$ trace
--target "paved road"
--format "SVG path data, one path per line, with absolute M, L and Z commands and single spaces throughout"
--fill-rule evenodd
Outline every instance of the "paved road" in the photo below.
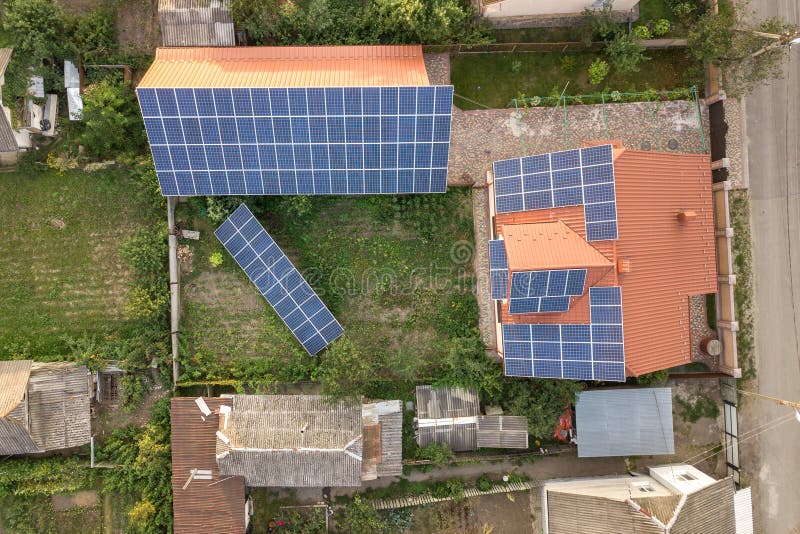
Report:
M 800 77 L 800 45 L 792 48 L 785 70 L 785 79 L 761 88 L 747 98 L 745 123 L 748 149 L 754 247 L 756 351 L 759 391 L 764 394 L 800 401 Z M 743 461 L 755 470 L 750 473 L 755 495 L 755 508 L 758 533 L 800 533 L 800 425 L 793 418 L 773 430 L 761 434 L 755 447 L 743 444 L 742 453 L 751 455 Z M 788 410 L 764 401 L 748 399 L 741 419 L 740 434 L 787 414 Z M 800 6 L 796 0 L 752 0 L 751 5 L 763 19 L 775 15 L 800 25 Z

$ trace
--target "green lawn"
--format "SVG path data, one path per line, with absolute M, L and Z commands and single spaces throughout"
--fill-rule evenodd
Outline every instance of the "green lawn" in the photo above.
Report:
M 451 57 L 451 79 L 455 89 L 455 93 L 492 108 L 510 107 L 512 99 L 522 94 L 526 96 L 547 96 L 555 92 L 557 97 L 568 82 L 567 94 L 586 94 L 616 90 L 624 92 L 640 91 L 649 88 L 665 90 L 688 86 L 693 81 L 686 78 L 691 65 L 683 50 L 652 50 L 647 53 L 652 59 L 642 64 L 638 73 L 621 75 L 613 71 L 600 86 L 589 84 L 587 71 L 590 63 L 600 55 L 591 52 L 563 53 L 540 52 L 534 53 L 466 54 Z M 479 107 L 457 96 L 454 100 L 455 105 L 463 109 L 475 109 Z M 571 58 L 572 65 L 564 65 L 565 58 Z
M 118 244 L 146 222 L 146 214 L 150 212 L 135 200 L 133 183 L 125 171 L 107 170 L 90 173 L 71 171 L 60 177 L 55 171 L 43 167 L 30 170 L 0 174 L 0 240 L 3 252 L 0 259 L 0 358 L 15 354 L 26 354 L 33 357 L 62 357 L 64 348 L 62 336 L 110 332 L 124 323 L 123 307 L 128 281 L 128 272 L 117 254 Z
M 638 24 L 644 23 L 661 19 L 666 19 L 674 24 L 678 22 L 677 17 L 671 8 L 668 0 L 640 0 L 639 5 L 639 17 Z
M 345 197 L 308 197 L 308 212 L 293 215 L 287 201 L 276 198 L 251 198 L 246 202 L 333 312 L 362 353 L 374 358 L 386 379 L 424 378 L 436 360 L 440 345 L 447 337 L 434 328 L 435 319 L 455 288 L 471 290 L 474 284 L 472 264 L 473 233 L 471 195 L 469 189 L 455 189 L 444 195 Z M 260 364 L 268 375 L 283 382 L 305 378 L 315 364 L 213 236 L 213 225 L 198 211 L 184 205 L 178 219 L 191 220 L 190 227 L 201 229 L 201 242 L 187 242 L 192 249 L 193 271 L 183 278 L 185 312 L 184 327 L 192 351 L 207 358 L 205 365 L 220 359 L 234 361 L 249 357 L 248 369 Z M 224 251 L 225 263 L 215 270 L 208 261 L 211 252 Z

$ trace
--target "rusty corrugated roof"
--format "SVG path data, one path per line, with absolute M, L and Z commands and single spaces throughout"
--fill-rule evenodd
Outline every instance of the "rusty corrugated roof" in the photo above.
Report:
M 177 397 L 171 400 L 172 481 L 174 529 L 175 534 L 233 534 L 245 532 L 245 486 L 243 477 L 220 477 L 215 455 L 216 432 L 219 424 L 219 416 L 214 414 L 203 419 L 194 398 Z M 210 470 L 212 474 L 212 480 L 192 480 L 185 490 L 184 485 L 190 477 L 192 469 Z M 224 405 L 231 406 L 231 399 L 215 398 L 204 398 L 205 402 L 212 411 Z
M 504 237 L 509 270 L 517 272 L 522 271 L 599 267 L 610 267 L 613 263 L 562 221 L 557 221 L 528 224 L 519 224 L 503 226 L 502 231 Z
M 429 82 L 423 58 L 422 49 L 420 45 L 394 45 L 386 46 L 229 47 L 159 48 L 154 61 L 141 81 L 138 87 L 199 88 L 262 87 L 352 87 L 377 86 L 428 86 Z
M 709 155 L 666 153 L 615 148 L 614 158 L 619 237 L 617 241 L 596 241 L 589 244 L 611 262 L 611 267 L 593 283 L 589 275 L 586 286 L 622 285 L 626 373 L 634 376 L 687 363 L 692 359 L 689 296 L 716 292 L 716 260 L 711 189 L 712 184 Z M 582 238 L 586 236 L 582 205 L 495 215 L 495 233 L 506 238 L 513 227 L 548 221 L 560 221 Z M 502 323 L 561 323 L 576 324 L 589 322 L 588 296 L 573 297 L 569 311 L 562 313 L 510 315 L 507 303 L 500 306 Z M 618 273 L 616 267 L 617 259 L 630 261 L 631 272 Z M 698 216 L 687 222 L 679 222 L 679 211 L 694 211 Z M 554 265 L 539 268 L 556 268 L 559 254 L 548 253 Z M 511 271 L 513 248 L 506 244 Z M 573 248 L 574 241 L 570 240 L 566 248 Z

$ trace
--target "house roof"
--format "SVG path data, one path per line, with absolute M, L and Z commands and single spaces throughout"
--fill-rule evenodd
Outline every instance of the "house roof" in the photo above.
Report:
M 0 361 L 0 417 L 4 417 L 14 410 L 23 400 L 26 392 L 32 364 L 32 360 L 13 360 L 11 361 Z
M 608 488 L 585 486 L 578 489 L 563 486 L 549 489 L 545 485 L 547 513 L 547 534 L 571 534 L 577 532 L 584 534 L 601 534 L 612 532 L 619 534 L 688 534 L 692 533 L 723 534 L 735 532 L 734 497 L 734 486 L 732 477 L 717 481 L 704 488 L 689 494 L 682 494 L 670 491 L 666 494 L 663 487 L 650 477 L 640 477 L 656 488 L 657 493 L 647 497 L 631 497 L 629 490 L 620 493 Z M 599 479 L 582 479 L 592 482 L 603 482 Z M 626 486 L 630 484 L 631 477 L 627 477 Z
M 0 400 L 2 411 L 0 422 L 0 454 L 23 454 L 70 448 L 90 443 L 91 432 L 88 374 L 86 367 L 67 362 L 43 363 L 22 360 L 0 362 Z
M 673 418 L 672 413 L 672 396 L 670 388 L 632 388 L 630 389 L 597 389 L 578 393 L 576 405 L 576 413 L 578 436 L 578 457 L 590 457 L 674 454 Z
M 593 241 L 590 245 L 615 266 L 619 260 L 628 260 L 629 272 L 618 272 L 614 267 L 594 285 L 599 286 L 618 285 L 622 287 L 622 301 L 626 375 L 635 376 L 688 363 L 691 359 L 690 296 L 716 292 L 716 269 L 710 163 L 708 154 L 663 153 L 618 148 L 614 150 L 614 170 L 618 232 L 616 241 Z M 582 238 L 586 238 L 584 206 L 566 207 L 497 214 L 495 218 L 495 234 L 506 236 L 511 226 L 559 220 Z M 520 314 L 509 316 L 506 303 L 501 305 L 501 322 L 531 324 L 545 323 L 572 324 L 589 322 L 588 298 L 573 297 L 570 310 L 561 314 Z M 694 212 L 694 218 L 683 222 L 677 217 L 680 211 Z M 565 249 L 571 248 L 574 240 L 569 240 Z
M 139 87 L 199 88 L 302 87 L 427 86 L 429 82 L 423 59 L 422 48 L 418 45 L 393 45 L 389 46 L 318 46 L 175 48 L 158 48 L 154 61 L 141 81 Z
M 200 532 L 211 534 L 245 533 L 245 486 L 243 477 L 221 477 L 215 458 L 215 433 L 218 427 L 219 415 L 213 414 L 203 419 L 194 399 L 177 397 L 171 400 L 172 483 L 174 530 L 175 534 L 193 534 Z M 192 469 L 209 470 L 212 474 L 211 480 L 194 479 L 184 488 Z M 205 402 L 212 411 L 222 406 L 230 406 L 230 399 L 214 398 L 204 398 Z
M 234 24 L 229 11 L 229 0 L 159 0 L 158 9 L 160 20 L 163 45 L 168 47 L 193 46 L 235 46 Z
M 502 228 L 509 268 L 513 271 L 526 271 L 613 266 L 613 262 L 601 253 L 561 220 L 547 222 L 505 225 Z
M 402 403 L 398 400 L 362 404 L 363 429 L 364 439 L 362 469 L 361 477 L 363 481 L 386 476 L 402 476 Z
M 248 486 L 263 487 L 300 487 L 359 486 L 361 481 L 362 443 L 363 420 L 361 403 L 343 400 L 333 404 L 327 397 L 313 395 L 233 395 L 230 416 L 220 418 L 218 430 L 228 440 L 216 439 L 217 460 L 222 474 L 244 476 Z
M 473 450 L 477 449 L 477 417 L 480 413 L 478 397 L 474 390 L 455 387 L 446 387 L 434 388 L 428 385 L 416 386 L 417 434 L 417 443 L 421 448 L 433 443 L 446 444 L 454 451 L 462 451 Z

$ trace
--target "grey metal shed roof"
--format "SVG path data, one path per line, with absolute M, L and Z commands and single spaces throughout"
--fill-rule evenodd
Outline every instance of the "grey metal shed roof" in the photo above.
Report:
M 417 416 L 418 421 L 417 436 L 417 442 L 420 447 L 424 447 L 430 444 L 447 444 L 454 451 L 465 451 L 477 449 L 477 417 L 480 413 L 478 396 L 473 390 L 454 387 L 434 388 L 428 385 L 416 386 Z
M 479 416 L 477 419 L 477 448 L 528 448 L 528 422 L 526 417 L 518 416 L 493 415 L 491 416 Z
M 584 391 L 579 394 L 576 405 L 578 457 L 587 457 L 674 454 L 674 443 L 671 388 L 631 388 Z
M 160 0 L 158 9 L 160 18 L 163 46 L 235 46 L 234 24 L 228 9 L 229 0 Z

